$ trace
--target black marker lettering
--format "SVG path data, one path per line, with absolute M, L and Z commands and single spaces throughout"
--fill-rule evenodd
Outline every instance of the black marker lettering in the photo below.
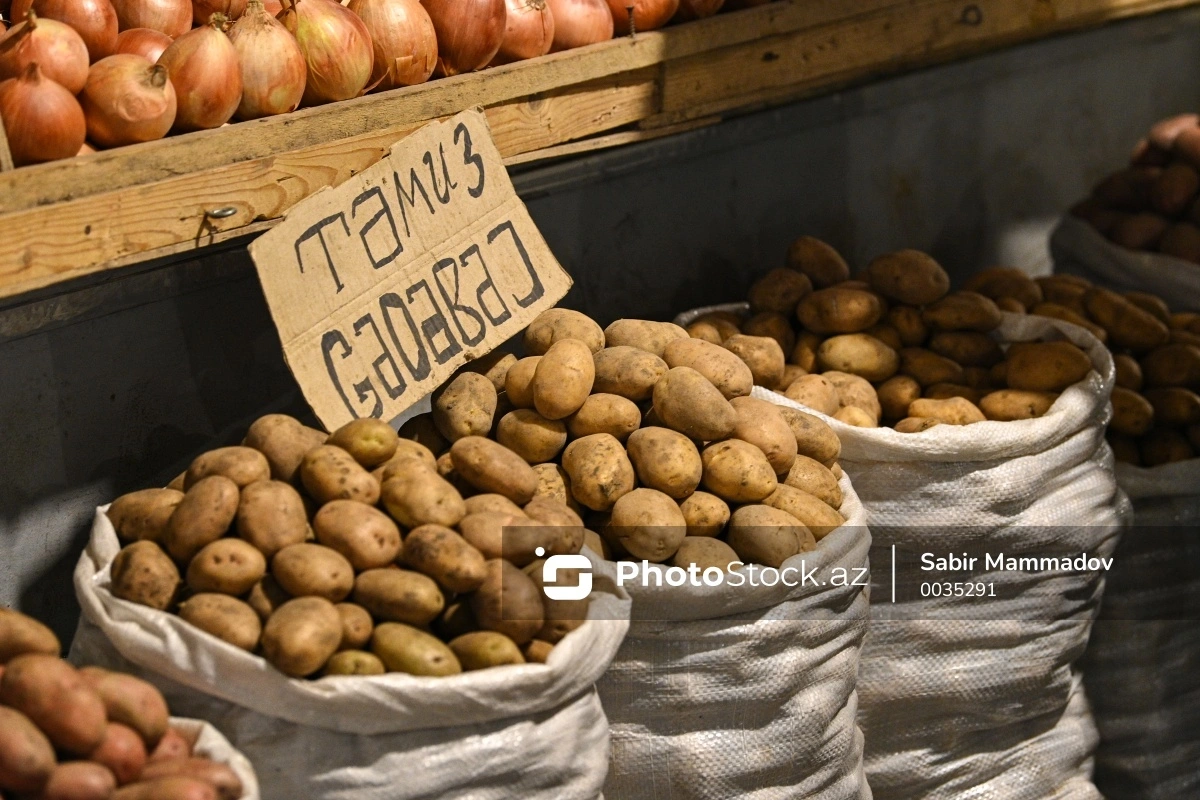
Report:
M 341 359 L 346 360 L 351 356 L 352 350 L 341 332 L 337 330 L 330 330 L 323 335 L 321 345 L 326 368 L 333 384 L 351 416 L 355 419 L 363 415 L 354 407 L 344 389 L 335 369 L 333 357 L 333 349 L 340 344 L 342 351 Z M 372 394 L 375 399 L 375 403 L 369 415 L 377 418 L 381 416 L 383 409 L 381 400 L 372 385 L 370 379 L 366 378 L 362 381 L 353 385 L 358 401 L 365 403 Z
M 514 244 L 527 270 L 532 282 L 531 291 L 523 298 L 517 298 L 515 294 L 513 298 L 521 308 L 527 308 L 542 297 L 545 293 L 545 289 L 529 258 L 528 254 L 511 221 L 506 221 L 496 226 L 488 235 L 487 240 L 489 244 L 506 231 L 511 235 Z
M 319 239 L 325 258 L 326 264 L 334 280 L 336 292 L 340 292 L 344 287 L 340 280 L 323 233 L 324 228 L 336 221 L 340 221 L 347 236 L 351 234 L 342 211 L 325 218 L 306 229 L 294 243 L 294 248 L 300 272 L 304 274 L 304 264 L 301 252 L 302 245 L 315 236 Z
M 359 230 L 359 236 L 374 269 L 379 269 L 391 263 L 403 250 L 403 246 L 400 240 L 393 216 L 380 187 L 376 186 L 365 191 L 355 198 L 352 204 L 352 218 L 356 216 L 359 206 L 374 196 L 378 201 L 381 209 Z M 395 246 L 389 253 L 381 258 L 377 258 L 372 251 L 368 239 L 368 234 L 380 220 L 386 217 Z
M 443 206 L 450 202 L 450 184 L 448 174 L 444 183 L 444 191 L 439 190 L 438 185 L 438 178 L 432 154 L 426 150 L 422 160 L 429 168 L 434 195 Z
M 455 338 L 444 315 L 437 303 L 427 281 L 422 280 L 408 288 L 406 295 L 410 303 L 419 290 L 424 290 L 434 310 L 433 314 L 421 322 L 421 328 L 437 363 L 444 364 L 461 351 L 462 347 Z M 439 333 L 444 334 L 447 340 L 446 348 L 439 350 L 434 339 Z
M 379 302 L 382 315 L 394 347 L 413 379 L 419 382 L 430 374 L 431 367 L 427 351 L 420 337 L 420 333 L 409 309 L 404 304 L 400 296 L 391 291 L 381 295 Z M 389 311 L 396 308 L 402 312 L 417 351 L 417 360 L 415 365 L 409 358 L 398 336 Z
M 457 144 L 461 133 L 464 141 L 463 158 L 465 165 L 474 165 L 478 172 L 478 183 L 473 187 L 468 187 L 468 192 L 472 198 L 477 198 L 482 194 L 485 184 L 485 172 L 482 158 L 472 150 L 472 142 L 469 130 L 465 123 L 460 122 L 454 132 L 453 141 Z
M 469 346 L 474 346 L 484 339 L 486 326 L 481 315 L 471 307 L 460 304 L 460 283 L 458 265 L 454 258 L 446 258 L 439 261 L 434 265 L 433 274 L 441 295 L 451 313 L 463 342 Z M 475 320 L 478 327 L 478 335 L 470 336 L 464 328 L 459 312 Z M 452 270 L 454 294 L 452 299 L 440 276 L 445 270 Z M 465 267 L 467 256 L 472 252 L 479 253 L 478 245 L 472 245 L 462 256 L 462 266 Z
M 371 314 L 366 314 L 354 323 L 353 329 L 356 336 L 361 336 L 362 329 L 369 325 L 374 333 L 382 354 L 372 362 L 377 378 L 391 400 L 401 397 L 407 387 L 406 382 L 387 347 Z M 381 366 L 385 361 L 389 364 L 396 379 L 396 385 L 391 384 L 384 375 Z
M 411 236 L 411 231 L 405 208 L 406 204 L 416 210 L 416 198 L 419 191 L 431 215 L 435 213 L 434 208 L 424 187 L 417 175 L 414 167 L 410 171 L 410 193 L 405 193 L 398 173 L 393 172 L 393 177 L 396 187 L 400 209 L 405 228 L 405 237 Z

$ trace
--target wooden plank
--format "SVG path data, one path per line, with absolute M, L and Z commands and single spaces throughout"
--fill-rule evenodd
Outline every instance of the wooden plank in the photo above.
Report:
M 721 117 L 714 116 L 696 120 L 692 120 L 676 125 L 646 130 L 640 129 L 607 134 L 525 153 L 505 159 L 505 165 L 510 166 L 576 155 L 659 138 L 709 126 L 721 122 Z
M 6 131 L 2 119 L 0 119 L 0 172 L 6 172 L 14 169 L 14 164 L 8 143 Z

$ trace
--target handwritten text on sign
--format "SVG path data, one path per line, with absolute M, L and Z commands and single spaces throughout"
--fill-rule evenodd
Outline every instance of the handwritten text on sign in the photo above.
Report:
M 393 418 L 440 384 L 459 366 L 492 350 L 565 295 L 572 281 L 555 259 L 515 192 L 481 113 L 469 110 L 441 123 L 431 123 L 397 144 L 383 160 L 336 188 L 319 191 L 293 208 L 279 225 L 252 244 L 250 250 L 283 344 L 284 356 L 320 421 L 331 430 L 356 417 Z

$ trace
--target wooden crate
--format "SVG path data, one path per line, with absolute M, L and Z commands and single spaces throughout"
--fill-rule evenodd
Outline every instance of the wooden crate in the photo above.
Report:
M 7 297 L 80 276 L 189 250 L 268 228 L 292 205 L 319 189 L 336 184 L 377 161 L 392 144 L 423 123 L 475 106 L 484 107 L 500 151 L 513 164 L 624 144 L 716 122 L 725 115 L 781 103 L 874 77 L 1086 26 L 1200 3 L 1196 0 L 784 0 L 764 6 L 493 69 L 340 103 L 13 171 L 0 145 L 0 297 Z

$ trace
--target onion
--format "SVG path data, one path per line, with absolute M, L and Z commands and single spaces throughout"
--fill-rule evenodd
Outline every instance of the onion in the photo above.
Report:
M 78 156 L 82 156 L 97 153 L 96 149 L 89 144 L 86 140 L 82 145 L 77 154 Z
M 136 28 L 148 28 L 159 31 L 174 39 L 187 32 L 192 26 L 192 10 L 190 0 L 111 0 L 116 11 L 121 31 Z
M 450 76 L 482 69 L 497 55 L 504 36 L 506 20 L 505 0 L 424 0 L 424 5 L 431 18 L 436 32 L 438 53 L 437 68 L 439 74 Z
M 239 60 L 243 86 L 242 98 L 236 112 L 238 119 L 248 120 L 292 111 L 300 104 L 306 82 L 306 69 L 304 57 L 295 39 L 280 22 L 267 13 L 261 0 L 250 0 L 247 10 L 228 32 Z
M 717 13 L 724 4 L 724 0 L 680 0 L 678 10 L 674 17 L 674 21 L 681 22 L 706 18 Z
M 13 0 L 11 12 L 13 19 L 24 19 L 31 8 L 42 18 L 56 20 L 71 26 L 83 39 L 92 63 L 115 52 L 118 29 L 117 13 L 109 0 Z
M 506 22 L 504 35 L 500 49 L 492 64 L 504 64 L 548 54 L 553 42 L 555 27 L 554 19 L 546 0 L 506 0 Z
M 302 100 L 303 105 L 315 105 L 357 97 L 363 93 L 373 71 L 373 48 L 369 32 L 359 17 L 333 0 L 285 0 L 285 6 L 278 18 L 295 37 L 305 58 L 307 71 L 306 84 Z
M 263 0 L 264 8 L 270 16 L 277 18 L 282 11 L 283 7 L 282 6 L 281 0 Z
M 247 7 L 247 0 L 191 0 L 192 14 L 196 25 L 204 25 L 208 23 L 214 13 L 222 13 L 231 21 L 240 19 Z
M 215 13 L 210 24 L 192 30 L 178 38 L 160 57 L 158 64 L 166 67 L 176 94 L 178 106 L 173 128 L 178 131 L 190 131 L 220 127 L 230 119 L 239 106 L 242 97 L 243 83 L 237 52 L 223 29 L 227 21 L 223 14 Z
M 419 0 L 349 0 L 347 7 L 362 19 L 372 39 L 374 52 L 371 85 L 383 90 L 422 83 L 428 80 L 436 64 L 437 54 L 437 41 L 432 21 Z
M 123 53 L 139 55 L 154 63 L 172 42 L 172 38 L 161 32 L 146 28 L 132 28 L 119 33 L 116 53 Z
M 624 35 L 630 33 L 630 24 L 629 5 L 633 6 L 633 20 L 636 31 L 647 31 L 661 28 L 673 17 L 678 9 L 680 0 L 606 0 L 614 20 L 616 33 Z
M 605 0 L 548 0 L 554 20 L 555 29 L 552 53 L 609 40 L 613 38 L 614 28 L 613 16 Z
M 89 62 L 87 48 L 79 34 L 67 25 L 52 19 L 39 20 L 34 11 L 30 9 L 25 21 L 14 27 L 0 42 L 0 80 L 20 76 L 28 64 L 35 62 L 45 66 L 41 73 L 47 78 L 63 86 L 72 94 L 78 93 L 86 82 Z
M 27 65 L 20 76 L 0 82 L 0 115 L 5 127 L 9 148 L 15 165 L 19 166 L 75 156 L 82 146 L 86 135 L 86 125 L 83 112 L 74 96 L 63 86 L 44 77 L 38 64 L 33 62 Z
M 165 66 L 150 63 L 138 55 L 120 54 L 105 58 L 92 65 L 87 82 L 80 96 L 87 123 L 87 139 L 97 147 L 110 147 L 160 139 L 170 130 L 176 115 L 176 95 Z

